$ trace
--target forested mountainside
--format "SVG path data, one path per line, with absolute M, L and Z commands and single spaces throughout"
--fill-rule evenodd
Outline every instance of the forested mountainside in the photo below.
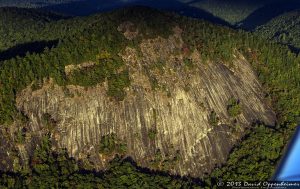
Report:
M 35 9 L 28 9 L 8 7 L 6 8 L 0 8 L 0 60 L 5 60 L 17 56 L 23 57 L 27 52 L 38 52 L 42 51 L 46 47 L 51 48 L 52 46 L 56 46 L 60 39 L 66 36 L 71 35 L 77 32 L 81 31 L 89 25 L 97 21 L 97 16 L 92 16 L 81 18 L 70 18 L 62 15 L 39 10 Z
M 228 0 L 224 1 L 222 0 L 205 0 L 201 1 L 191 1 L 190 5 L 203 9 L 224 20 L 233 25 L 235 25 L 241 22 L 246 19 L 246 18 L 257 10 L 268 4 L 273 3 L 274 3 L 274 0 L 254 0 L 250 1 Z
M 271 1 L 260 8 L 256 10 L 248 16 L 248 17 L 237 24 L 238 27 L 249 31 L 253 31 L 258 27 L 265 24 L 271 20 L 272 19 L 280 15 L 290 11 L 296 10 L 300 8 L 300 2 L 297 0 L 287 0 L 289 1 L 279 0 L 278 1 L 274 0 L 276 1 Z
M 192 1 L 188 2 L 189 6 L 193 6 L 206 11 L 223 20 L 238 28 L 244 28 L 242 29 L 252 30 L 256 27 L 269 21 L 269 20 L 286 12 L 300 8 L 300 3 L 296 0 L 242 0 L 244 1 L 238 0 L 201 0 L 199 1 Z
M 263 36 L 267 38 L 267 39 L 271 39 L 277 42 L 288 45 L 295 48 L 299 53 L 300 45 L 300 10 L 295 10 L 297 11 L 292 11 L 281 15 L 273 19 L 264 25 L 261 25 L 263 26 L 257 28 L 256 31 L 258 34 Z
M 49 29 L 50 23 L 64 18 L 62 16 L 51 13 L 36 10 L 32 9 L 12 8 L 0 8 L 0 52 L 7 50 L 18 45 L 23 45 L 24 43 L 41 41 L 46 40 L 51 40 L 56 39 L 57 34 L 53 35 L 53 31 L 50 32 L 50 27 Z M 48 28 L 45 27 L 48 23 L 49 25 Z M 3 56 L 0 58 L 2 59 L 5 57 Z
M 300 82 L 299 69 L 300 57 L 290 51 L 288 47 L 269 42 L 249 33 L 215 25 L 208 22 L 157 11 L 141 7 L 134 7 L 89 17 L 93 21 L 79 31 L 75 22 L 85 18 L 71 19 L 64 23 L 73 35 L 54 36 L 61 41 L 53 49 L 46 48 L 42 53 L 27 53 L 25 57 L 12 58 L 1 62 L 0 77 L 0 120 L 1 128 L 0 149 L 1 186 L 10 188 L 51 186 L 56 187 L 68 187 L 90 183 L 92 187 L 104 188 L 108 185 L 119 187 L 152 187 L 191 188 L 199 184 L 209 187 L 221 178 L 225 180 L 264 180 L 270 178 L 280 157 L 284 146 L 299 122 L 300 106 Z M 150 170 L 182 176 L 201 178 L 202 182 L 195 182 L 189 179 L 181 180 L 174 177 L 144 173 L 134 167 L 126 161 L 112 160 L 117 158 L 131 157 L 139 167 L 146 167 Z M 107 170 L 104 174 L 99 170 Z

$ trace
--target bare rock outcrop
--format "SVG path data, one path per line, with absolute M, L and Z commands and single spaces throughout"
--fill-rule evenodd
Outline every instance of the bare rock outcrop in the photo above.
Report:
M 273 126 L 275 119 L 275 115 L 269 106 L 265 103 L 262 88 L 256 76 L 249 63 L 239 53 L 233 63 L 234 68 L 228 68 L 225 64 L 214 62 L 202 62 L 198 52 L 194 51 L 185 55 L 181 52 L 185 45 L 180 36 L 181 31 L 177 28 L 172 36 L 167 39 L 161 38 L 143 40 L 140 46 L 141 56 L 137 55 L 139 50 L 127 47 L 125 51 L 120 53 L 129 70 L 131 82 L 131 86 L 126 89 L 127 96 L 122 102 L 116 102 L 107 96 L 105 84 L 86 88 L 71 85 L 64 87 L 58 86 L 51 80 L 45 83 L 41 89 L 33 91 L 29 86 L 17 96 L 17 106 L 29 119 L 30 132 L 41 136 L 46 125 L 42 122 L 46 114 L 56 123 L 51 136 L 56 149 L 66 148 L 70 155 L 75 158 L 88 160 L 96 169 L 105 169 L 108 162 L 116 154 L 104 155 L 99 150 L 101 138 L 110 134 L 114 134 L 127 146 L 125 154 L 131 157 L 141 166 L 168 171 L 174 174 L 196 176 L 202 176 L 205 172 L 210 172 L 215 165 L 223 163 L 234 145 L 243 135 L 245 129 L 251 127 L 253 122 L 260 121 Z M 228 113 L 228 103 L 232 99 L 237 99 L 241 110 L 239 114 L 233 117 Z M 213 111 L 218 119 L 216 124 L 211 123 L 210 116 Z

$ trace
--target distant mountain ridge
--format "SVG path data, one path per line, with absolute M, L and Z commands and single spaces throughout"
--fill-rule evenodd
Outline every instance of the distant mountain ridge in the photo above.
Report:
M 268 4 L 258 9 L 251 14 L 245 19 L 239 23 L 240 27 L 241 27 L 247 30 L 254 30 L 258 27 L 265 24 L 271 20 L 277 17 L 290 11 L 292 11 L 296 10 L 300 8 L 300 1 L 296 0 L 291 0 L 289 1 L 280 1 Z
M 0 1 L 0 6 L 13 6 L 35 8 L 39 8 L 76 16 L 88 15 L 99 12 L 107 11 L 126 6 L 141 5 L 176 12 L 183 15 L 206 19 L 212 22 L 224 25 L 230 25 L 234 27 L 250 30 L 269 21 L 271 19 L 287 11 L 295 10 L 296 8 L 300 8 L 300 3 L 296 0 L 246 0 L 242 1 L 234 0 L 228 0 L 224 1 L 220 0 L 117 0 L 113 1 L 101 0 L 24 0 L 26 1 L 16 0 L 11 1 L 7 0 Z
M 272 19 L 272 20 L 261 26 L 256 29 L 256 33 L 274 41 L 284 44 L 288 45 L 298 52 L 299 52 L 300 46 L 300 9 L 294 11 L 288 12 Z

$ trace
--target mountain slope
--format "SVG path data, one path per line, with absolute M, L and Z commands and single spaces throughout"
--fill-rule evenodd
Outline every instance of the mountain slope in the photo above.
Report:
M 207 65 L 200 61 L 196 50 L 191 56 L 183 57 L 175 55 L 176 50 L 182 49 L 182 44 L 176 44 L 175 40 L 181 41 L 180 36 L 170 36 L 170 40 L 155 38 L 151 41 L 145 41 L 140 44 L 142 55 L 138 56 L 136 49 L 126 48 L 122 57 L 126 66 L 120 69 L 128 70 L 129 79 L 125 72 L 119 74 L 119 78 L 125 77 L 123 80 L 118 80 L 116 84 L 124 84 L 126 93 L 124 98 L 121 90 L 115 97 L 124 99 L 121 103 L 117 103 L 108 98 L 109 94 L 115 92 L 109 81 L 105 84 L 86 88 L 86 92 L 81 86 L 67 85 L 65 90 L 50 81 L 37 91 L 32 91 L 31 86 L 16 97 L 17 106 L 29 119 L 29 128 L 33 131 L 41 131 L 46 125 L 41 124 L 45 114 L 49 115 L 56 124 L 54 132 L 57 138 L 58 147 L 66 148 L 69 154 L 77 159 L 85 159 L 85 154 L 89 151 L 90 156 L 96 156 L 99 142 L 103 136 L 109 137 L 114 133 L 126 148 L 125 154 L 133 158 L 141 166 L 167 170 L 175 174 L 199 177 L 205 172 L 209 172 L 214 166 L 225 160 L 232 146 L 244 130 L 251 125 L 253 120 L 259 120 L 269 125 L 274 125 L 275 115 L 269 107 L 265 104 L 261 95 L 262 90 L 249 64 L 240 57 L 233 62 L 236 66 L 235 75 L 225 66 L 214 62 Z M 228 112 L 227 107 L 232 99 L 239 101 L 240 112 L 234 113 Z M 184 59 L 192 61 L 194 71 L 186 71 L 184 64 Z M 211 124 L 209 119 L 213 111 L 217 117 L 216 124 Z M 95 168 L 105 166 L 105 162 L 93 162 Z M 152 68 L 152 64 L 162 64 L 162 71 L 156 68 Z M 107 154 L 107 160 L 114 157 L 114 153 L 121 152 L 111 152 Z M 166 50 L 165 51 L 155 52 L 157 48 Z M 155 158 L 160 155 L 162 160 Z M 97 69 L 87 67 L 83 69 Z M 128 78 L 131 84 L 126 83 Z M 56 132 L 64 133 L 63 135 Z
M 296 10 L 300 8 L 300 2 L 296 0 L 292 0 L 288 1 L 276 1 L 273 3 L 268 4 L 258 9 L 250 15 L 239 24 L 242 28 L 249 30 L 254 30 L 258 27 L 264 24 L 265 24 L 274 18 L 280 15 L 290 11 Z
M 213 174 L 220 178 L 234 179 L 239 176 L 251 181 L 269 178 L 280 156 L 283 146 L 296 124 L 299 116 L 299 80 L 298 67 L 300 59 L 285 47 L 270 43 L 251 34 L 222 27 L 206 22 L 140 7 L 135 7 L 101 15 L 83 30 L 70 36 L 65 37 L 57 47 L 39 54 L 28 54 L 24 57 L 4 61 L 1 66 L 0 75 L 1 94 L 0 101 L 1 141 L 8 141 L 1 144 L 0 169 L 18 172 L 26 170 L 29 175 L 46 167 L 46 158 L 33 155 L 45 152 L 38 153 L 42 138 L 46 136 L 56 153 L 65 148 L 68 154 L 83 164 L 85 169 L 105 169 L 115 156 L 130 156 L 141 166 L 181 175 L 202 176 L 212 171 L 215 165 L 225 163 L 222 171 Z M 236 145 L 236 150 L 226 163 L 230 151 L 246 132 L 252 136 L 244 141 L 242 146 Z M 251 124 L 264 123 L 269 126 L 274 125 L 275 117 L 273 110 L 276 111 L 276 129 L 263 127 L 255 128 Z M 249 146 L 263 144 L 254 153 L 243 155 Z M 275 136 L 281 140 L 277 143 L 265 141 Z M 257 167 L 250 167 L 253 160 L 257 160 Z M 245 165 L 242 173 L 235 166 Z
M 258 34 L 263 36 L 269 39 L 273 40 L 277 42 L 291 46 L 297 49 L 300 49 L 300 10 L 289 12 L 288 12 L 273 19 L 264 25 L 257 28 L 256 31 Z
M 228 0 L 204 0 L 200 1 L 194 0 L 196 1 L 190 1 L 189 4 L 207 11 L 233 25 L 235 25 L 245 19 L 255 11 L 263 6 L 272 2 L 272 0 L 254 0 L 250 1 Z
M 114 1 L 98 0 L 68 0 L 46 1 L 37 1 L 33 0 L 19 1 L 7 1 L 3 0 L 0 4 L 0 6 L 11 6 L 37 8 L 39 7 L 44 9 L 71 15 L 89 15 L 95 13 L 117 9 L 118 8 L 136 5 L 153 7 L 153 8 L 171 11 L 188 16 L 209 20 L 219 24 L 242 28 L 249 30 L 253 30 L 256 27 L 265 23 L 284 12 L 294 10 L 300 7 L 299 1 L 295 0 L 245 0 L 241 1 L 235 0 L 167 0 L 160 1 L 154 0 L 118 0 Z
M 27 52 L 32 53 L 41 53 L 46 47 L 50 48 L 57 45 L 59 41 L 66 36 L 73 35 L 83 30 L 89 25 L 97 21 L 99 16 L 96 15 L 83 18 L 72 18 L 49 12 L 35 9 L 28 9 L 7 7 L 9 8 L 0 8 L 0 61 L 6 60 L 18 56 L 22 57 L 26 55 Z
M 41 35 L 42 29 L 45 25 L 49 23 L 64 18 L 58 15 L 46 12 L 39 11 L 32 9 L 7 8 L 0 8 L 0 36 L 1 40 L 0 45 L 0 51 L 5 50 L 14 46 L 20 44 L 27 42 L 36 40 L 35 37 L 37 35 Z
M 104 0 L 101 1 L 97 0 L 88 0 L 84 1 L 69 2 L 64 4 L 58 4 L 51 6 L 44 7 L 45 9 L 64 13 L 72 15 L 88 15 L 92 13 L 107 11 L 122 7 L 137 5 L 146 6 L 164 10 L 173 11 L 179 14 L 200 18 L 224 25 L 229 25 L 249 30 L 251 30 L 260 25 L 265 23 L 271 19 L 287 11 L 294 10 L 300 7 L 299 1 L 295 0 L 245 0 L 241 1 L 237 0 L 167 0 L 160 1 L 154 0 L 132 0 L 124 1 L 120 0 L 112 2 L 108 2 Z

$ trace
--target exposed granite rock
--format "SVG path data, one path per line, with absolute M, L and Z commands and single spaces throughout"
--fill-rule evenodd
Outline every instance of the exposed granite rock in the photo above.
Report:
M 17 106 L 29 119 L 29 132 L 37 136 L 42 135 L 45 131 L 46 126 L 43 120 L 47 114 L 56 125 L 51 132 L 55 149 L 66 148 L 70 155 L 76 158 L 91 162 L 96 169 L 105 169 L 107 162 L 113 158 L 115 154 L 107 155 L 99 154 L 99 145 L 102 136 L 114 133 L 127 147 L 126 155 L 132 157 L 139 165 L 155 169 L 166 170 L 179 175 L 201 176 L 206 172 L 210 172 L 215 165 L 225 162 L 229 152 L 234 145 L 242 136 L 247 127 L 251 127 L 252 123 L 258 120 L 272 126 L 275 120 L 275 115 L 264 101 L 262 88 L 249 63 L 238 52 L 232 67 L 228 68 L 225 64 L 214 62 L 203 63 L 198 52 L 183 53 L 184 43 L 181 38 L 180 28 L 174 28 L 174 34 L 167 39 L 159 37 L 154 39 L 143 40 L 140 45 L 140 49 L 128 48 L 120 54 L 129 69 L 131 85 L 126 91 L 127 97 L 121 102 L 117 102 L 108 97 L 106 93 L 107 88 L 105 83 L 92 87 L 69 86 L 63 87 L 56 85 L 52 80 L 45 82 L 41 89 L 34 91 L 29 86 L 17 96 Z M 228 102 L 232 98 L 240 100 L 241 114 L 234 118 L 229 115 L 227 110 Z M 212 126 L 209 121 L 209 116 L 213 110 L 218 117 L 218 125 Z M 183 63 L 187 60 L 191 62 L 192 67 L 188 67 Z M 155 89 L 152 82 L 153 77 L 157 83 Z

